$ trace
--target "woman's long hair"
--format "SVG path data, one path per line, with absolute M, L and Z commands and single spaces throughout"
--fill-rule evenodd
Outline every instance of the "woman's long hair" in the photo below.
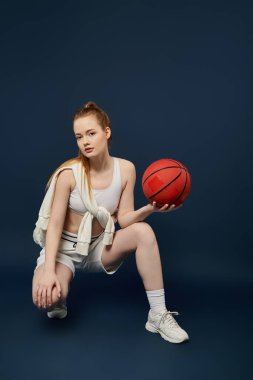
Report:
M 92 114 L 96 116 L 98 123 L 104 131 L 106 127 L 110 127 L 110 121 L 108 116 L 95 102 L 89 101 L 81 107 L 75 114 L 74 117 L 73 122 L 79 118 Z M 53 173 L 50 177 L 48 181 L 45 190 L 46 192 L 55 174 L 59 169 L 77 162 L 81 162 L 82 165 L 87 176 L 87 179 L 90 199 L 91 197 L 91 191 L 90 170 L 89 159 L 83 155 L 79 148 L 78 156 L 68 160 L 61 164 Z M 108 148 L 110 145 L 112 140 L 111 135 L 108 141 Z

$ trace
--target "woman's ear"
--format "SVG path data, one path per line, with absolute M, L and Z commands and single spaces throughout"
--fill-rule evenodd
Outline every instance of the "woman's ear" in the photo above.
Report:
M 111 135 L 111 131 L 110 127 L 106 127 L 106 137 L 109 139 Z

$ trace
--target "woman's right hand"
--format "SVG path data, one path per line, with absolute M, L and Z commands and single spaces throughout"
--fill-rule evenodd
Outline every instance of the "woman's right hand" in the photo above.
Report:
M 175 211 L 182 207 L 184 205 L 182 204 L 178 205 L 180 206 L 175 207 L 175 204 L 170 204 L 172 205 L 166 204 L 160 207 L 157 206 L 156 201 L 153 201 L 152 204 L 150 203 L 146 206 L 147 208 L 151 213 L 156 212 L 168 212 Z
M 52 302 L 52 290 L 55 285 L 56 287 L 58 292 L 58 296 L 60 299 L 61 287 L 59 281 L 55 272 L 47 271 L 42 271 L 42 274 L 39 280 L 37 290 L 37 294 L 36 298 L 38 306 L 46 308 L 47 306 L 51 306 Z

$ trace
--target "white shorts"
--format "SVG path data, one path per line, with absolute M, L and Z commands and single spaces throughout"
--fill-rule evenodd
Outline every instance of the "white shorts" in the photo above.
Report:
M 79 269 L 86 272 L 103 272 L 109 274 L 114 274 L 124 262 L 122 261 L 115 270 L 111 271 L 107 271 L 102 264 L 101 259 L 102 252 L 104 245 L 102 241 L 104 236 L 104 231 L 99 235 L 92 237 L 88 252 L 88 256 L 81 255 L 75 251 L 75 247 L 77 242 L 77 234 L 64 230 L 63 229 L 62 233 L 57 254 L 56 257 L 56 261 L 66 265 L 71 269 L 74 279 L 75 273 L 75 269 Z M 37 265 L 34 270 L 34 273 L 38 267 L 45 262 L 45 247 L 40 251 L 40 255 L 37 259 Z

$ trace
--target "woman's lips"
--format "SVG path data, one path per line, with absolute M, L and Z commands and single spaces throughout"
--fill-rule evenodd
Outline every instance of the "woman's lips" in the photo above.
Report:
M 85 149 L 85 152 L 88 153 L 92 151 L 94 149 L 92 148 L 88 148 L 90 149 Z

